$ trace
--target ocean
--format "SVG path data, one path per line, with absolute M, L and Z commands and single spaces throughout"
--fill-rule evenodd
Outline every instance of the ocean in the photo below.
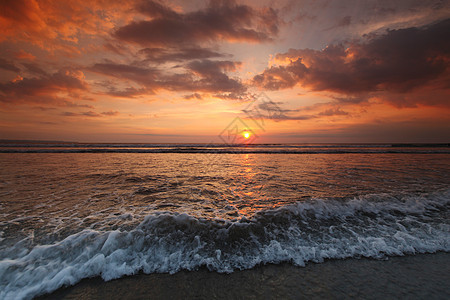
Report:
M 68 286 L 80 286 L 87 280 L 97 286 L 106 280 L 120 287 L 120 282 L 129 283 L 122 288 L 128 291 L 133 288 L 129 278 L 154 277 L 146 283 L 157 287 L 163 275 L 167 286 L 187 278 L 225 278 L 210 281 L 218 286 L 229 278 L 241 283 L 246 273 L 249 286 L 257 286 L 268 279 L 261 274 L 271 273 L 273 278 L 310 271 L 312 277 L 342 271 L 341 261 L 351 261 L 360 271 L 381 264 L 393 272 L 399 268 L 392 260 L 431 252 L 431 259 L 439 260 L 429 272 L 430 276 L 449 269 L 450 235 L 450 149 L 448 144 L 435 145 L 379 144 L 370 145 L 328 144 L 278 145 L 133 144 L 30 143 L 0 143 L 0 299 L 29 299 L 41 295 L 46 295 Z M 308 296 L 306 289 L 297 289 L 290 279 L 274 284 L 273 293 L 292 287 L 290 297 L 300 298 Z M 342 283 L 337 291 L 337 299 L 355 296 L 354 284 Z M 444 285 L 435 296 L 444 299 L 450 295 L 450 289 Z M 405 282 L 418 279 L 406 271 L 393 277 L 409 274 Z M 420 260 L 410 259 L 410 269 L 418 266 Z M 447 283 L 449 273 L 437 276 Z M 134 280 L 136 290 L 142 281 Z M 427 294 L 409 295 L 418 298 Z

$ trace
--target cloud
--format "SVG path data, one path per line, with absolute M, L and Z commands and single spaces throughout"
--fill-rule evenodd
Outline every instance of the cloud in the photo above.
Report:
M 20 70 L 14 63 L 1 58 L 0 59 L 0 69 L 3 69 L 9 71 L 16 72 L 20 72 Z
M 26 69 L 26 70 L 32 74 L 37 75 L 47 75 L 47 73 L 40 67 L 36 64 L 32 63 L 24 63 L 23 65 Z
M 232 92 L 236 93 L 243 92 L 246 90 L 245 86 L 237 79 L 230 78 L 226 73 L 234 71 L 242 64 L 239 62 L 225 61 L 198 60 L 188 63 L 187 68 L 191 73 L 196 75 L 197 78 L 192 81 L 191 89 L 196 90 L 215 92 Z
M 99 114 L 92 111 L 88 111 L 86 112 L 79 113 L 69 112 L 64 112 L 60 115 L 64 116 L 71 117 L 78 116 L 93 117 L 97 117 L 101 116 Z
M 88 70 L 98 73 L 114 77 L 121 79 L 127 79 L 144 85 L 149 86 L 153 85 L 157 81 L 160 74 L 159 70 L 149 67 L 141 67 L 132 65 L 124 64 L 120 64 L 109 61 L 103 63 L 97 63 Z
M 273 66 L 267 69 L 261 74 L 257 75 L 253 78 L 253 82 L 258 86 L 262 87 L 268 90 L 276 90 L 289 88 L 293 87 L 299 83 L 303 83 L 306 77 L 308 69 L 302 62 L 302 58 L 298 58 L 294 61 L 291 61 L 288 65 L 284 66 Z M 306 50 L 309 51 L 315 51 L 313 50 Z M 277 57 L 281 57 L 278 54 Z
M 179 14 L 170 8 L 158 2 L 154 1 L 141 1 L 136 4 L 136 10 L 141 13 L 153 18 L 162 18 L 166 17 L 171 18 L 175 18 L 180 16 Z
M 234 92 L 227 92 L 217 93 L 213 94 L 213 97 L 220 99 L 227 100 L 249 101 L 253 100 L 253 98 L 251 94 L 247 92 L 245 86 L 242 86 L 242 88 L 240 91 Z
M 338 27 L 347 26 L 349 26 L 351 23 L 351 16 L 346 16 L 344 17 L 340 20 L 339 21 L 337 24 Z
M 64 112 L 61 114 L 62 116 L 71 117 L 96 117 L 111 116 L 115 116 L 119 115 L 119 112 L 117 111 L 110 111 L 99 113 L 92 111 L 88 111 L 79 113 L 71 112 Z
M 226 61 L 198 60 L 194 60 L 185 65 L 180 66 L 182 73 L 174 73 L 164 72 L 156 68 L 150 67 L 140 67 L 131 65 L 119 64 L 111 62 L 96 64 L 89 69 L 90 71 L 117 78 L 123 80 L 130 80 L 140 85 L 141 88 L 130 87 L 119 92 L 114 86 L 107 87 L 107 93 L 114 96 L 131 97 L 143 93 L 153 93 L 157 90 L 163 89 L 174 91 L 211 92 L 220 94 L 225 93 L 232 93 L 237 94 L 245 92 L 246 88 L 238 79 L 229 77 L 226 73 L 235 71 L 240 66 L 240 62 Z
M 75 107 L 88 108 L 92 109 L 95 108 L 91 105 L 83 104 L 81 104 L 69 101 L 63 101 L 59 104 L 61 104 L 61 106 L 71 107 Z
M 112 110 L 105 112 L 100 113 L 103 115 L 106 116 L 115 116 L 119 115 L 119 112 L 117 111 L 110 111 Z
M 368 35 L 360 40 L 343 44 L 330 45 L 322 50 L 300 49 L 290 49 L 287 53 L 275 55 L 275 61 L 280 64 L 268 68 L 252 79 L 255 84 L 269 90 L 275 90 L 293 87 L 298 84 L 316 91 L 329 91 L 351 96 L 356 99 L 359 94 L 371 92 L 405 93 L 431 85 L 441 89 L 448 89 L 450 53 L 450 41 L 447 36 L 450 29 L 450 19 L 424 27 L 389 30 L 383 35 Z
M 0 69 L 18 73 L 13 81 L 0 83 L 1 102 L 14 102 L 54 103 L 63 101 L 63 93 L 70 100 L 72 91 L 87 91 L 87 81 L 71 76 L 64 77 L 54 70 L 62 67 L 62 56 L 72 55 L 71 62 L 78 64 L 75 68 L 95 73 L 97 81 L 104 81 L 104 76 L 115 78 L 116 85 L 101 86 L 101 93 L 116 97 L 132 98 L 155 93 L 159 90 L 177 91 L 203 94 L 224 99 L 239 99 L 247 87 L 232 74 L 241 63 L 227 61 L 232 55 L 221 53 L 219 46 L 209 43 L 219 41 L 260 42 L 270 41 L 277 36 L 280 20 L 275 10 L 236 3 L 232 1 L 211 1 L 201 8 L 190 9 L 190 4 L 179 7 L 154 1 L 128 0 L 119 2 L 108 0 L 95 0 L 87 4 L 79 0 L 64 2 L 53 0 L 5 0 L 0 5 L 0 29 L 4 35 L 0 39 L 11 47 L 11 51 L 0 60 Z M 144 31 L 130 31 L 134 26 L 144 26 Z M 46 56 L 42 49 L 50 52 L 51 56 Z M 142 42 L 135 40 L 136 36 L 143 38 Z M 8 81 L 16 75 L 8 74 Z M 105 60 L 98 61 L 99 53 Z M 99 74 L 103 77 L 97 80 Z M 87 64 L 91 66 L 79 67 Z
M 302 109 L 297 110 L 297 113 L 292 113 L 292 110 L 290 113 L 276 114 L 273 115 L 268 118 L 277 121 L 281 121 L 296 120 L 301 121 L 315 119 L 333 117 L 340 117 L 344 116 L 346 117 L 351 115 L 347 112 L 340 109 L 342 108 L 331 108 L 315 113 L 306 114 L 303 112 L 309 109 L 302 110 Z
M 169 7 L 154 1 L 145 1 L 138 4 L 135 9 L 142 14 L 147 15 L 150 19 L 132 22 L 118 29 L 113 35 L 118 39 L 147 46 L 192 45 L 212 41 L 222 40 L 244 42 L 264 42 L 271 41 L 278 32 L 279 20 L 275 10 L 268 8 L 256 10 L 249 6 L 235 4 L 231 1 L 212 1 L 206 9 L 185 13 L 177 12 Z
M 216 76 L 220 73 L 223 74 L 222 71 L 235 71 L 241 64 L 240 62 L 226 61 L 222 61 L 200 60 L 195 60 L 197 61 L 191 62 L 187 65 L 188 69 L 192 70 L 194 72 L 203 76 Z
M 184 99 L 188 100 L 193 99 L 202 100 L 203 98 L 201 94 L 197 93 L 193 93 L 193 94 L 183 96 Z
M 148 88 L 143 88 L 127 87 L 121 90 L 118 90 L 115 86 L 111 85 L 107 87 L 107 94 L 114 97 L 127 98 L 133 98 L 137 96 L 144 95 L 153 94 L 153 92 L 152 91 L 147 89 Z
M 357 96 L 351 95 L 347 95 L 345 96 L 330 96 L 330 98 L 331 98 L 338 102 L 342 104 L 359 104 L 368 102 L 369 98 L 368 95 L 355 95 Z
M 186 48 L 145 48 L 139 51 L 139 53 L 145 55 L 146 59 L 145 60 L 146 62 L 157 63 L 159 64 L 167 62 L 177 62 L 190 60 L 215 58 L 224 57 L 225 55 L 214 51 L 209 49 L 198 47 L 188 47 Z
M 350 16 L 346 16 L 344 17 L 343 17 L 338 20 L 337 20 L 336 24 L 328 28 L 324 29 L 324 31 L 326 31 L 338 28 L 347 27 L 351 25 L 352 23 L 352 17 Z
M 31 29 L 33 33 L 42 30 L 45 26 L 45 22 L 40 14 L 41 10 L 38 3 L 35 1 L 29 0 L 8 0 L 0 2 L 0 28 L 4 34 L 2 34 L 1 40 L 7 39 L 7 36 L 12 35 L 19 29 L 27 28 Z
M 334 109 L 328 109 L 317 114 L 317 116 L 345 116 L 349 115 L 349 113 L 341 110 L 340 108 L 336 108 Z
M 32 61 L 36 59 L 36 56 L 32 55 L 32 54 L 27 52 L 23 50 L 19 50 L 18 52 L 14 54 L 15 58 L 26 60 Z
M 56 105 L 61 107 L 80 108 L 85 108 L 94 109 L 94 106 L 90 105 L 88 105 L 80 104 L 68 101 L 61 101 L 57 103 L 59 105 Z M 37 110 L 44 111 L 53 111 L 57 109 L 56 107 L 40 106 L 35 106 L 32 108 Z
M 291 120 L 301 121 L 324 118 L 326 119 L 330 119 L 330 117 L 345 118 L 353 116 L 349 112 L 342 110 L 340 103 L 336 102 L 324 103 L 319 103 L 294 109 L 286 109 L 282 108 L 282 102 L 276 102 L 271 101 L 259 103 L 256 107 L 243 110 L 246 116 L 255 119 L 279 121 L 293 121 Z
M 32 108 L 37 110 L 44 111 L 52 111 L 57 109 L 53 107 L 44 107 L 40 106 L 36 106 Z
M 11 39 L 16 41 L 21 40 L 38 46 L 51 52 L 55 50 L 62 50 L 67 53 L 81 53 L 77 46 L 81 38 L 91 38 L 97 36 L 107 37 L 117 22 L 121 22 L 128 19 L 127 14 L 135 1 L 133 0 L 118 1 L 106 0 L 91 0 L 87 6 L 86 1 L 76 0 L 70 1 L 48 0 L 4 0 L 0 2 L 0 31 L 3 33 L 0 36 L 0 41 Z M 32 59 L 32 56 L 28 56 L 27 59 Z M 21 58 L 26 58 L 23 54 Z
M 46 74 L 38 77 L 24 78 L 20 77 L 16 80 L 5 83 L 0 83 L 0 102 L 8 103 L 17 102 L 27 102 L 32 103 L 53 102 L 57 100 L 60 102 L 65 100 L 59 99 L 58 94 L 63 93 L 69 94 L 75 91 L 86 91 L 88 87 L 86 82 L 84 80 L 84 75 L 81 71 L 70 69 L 62 69 L 54 74 Z

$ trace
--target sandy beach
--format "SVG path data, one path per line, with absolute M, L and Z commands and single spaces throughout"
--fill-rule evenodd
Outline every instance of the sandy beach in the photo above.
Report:
M 42 296 L 36 299 L 203 299 L 343 299 L 347 298 L 372 299 L 448 299 L 450 295 L 450 256 L 447 252 L 400 257 L 391 257 L 386 260 L 360 259 L 330 260 L 320 264 L 311 263 L 304 267 L 296 267 L 290 264 L 270 265 L 260 266 L 249 270 L 239 271 L 229 274 L 221 274 L 203 269 L 196 271 L 182 271 L 175 274 L 142 274 L 105 282 L 100 278 L 86 279 L 74 286 L 60 289 L 49 295 Z

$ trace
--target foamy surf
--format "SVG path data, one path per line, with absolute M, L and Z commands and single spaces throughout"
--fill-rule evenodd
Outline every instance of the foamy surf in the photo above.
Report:
M 148 216 L 134 228 L 104 231 L 87 229 L 70 235 L 62 240 L 26 249 L 20 241 L 8 249 L 2 249 L 0 265 L 0 299 L 28 299 L 38 295 L 51 292 L 65 285 L 72 285 L 84 278 L 101 276 L 105 281 L 140 272 L 149 273 L 162 272 L 173 273 L 183 270 L 193 270 L 203 267 L 222 273 L 251 268 L 261 264 L 287 262 L 303 267 L 307 262 L 322 262 L 326 259 L 356 258 L 361 257 L 378 258 L 419 253 L 431 253 L 439 251 L 450 251 L 450 225 L 448 219 L 448 208 L 450 204 L 450 189 L 440 192 L 398 196 L 387 194 L 369 195 L 346 199 L 312 199 L 270 210 L 259 211 L 250 218 L 241 218 L 232 220 L 197 218 L 188 214 L 168 212 L 159 212 Z
M 128 144 L 74 143 L 0 143 L 0 153 L 182 153 L 237 154 L 357 154 L 361 153 L 372 154 L 439 154 L 450 154 L 449 144 L 212 144 Z

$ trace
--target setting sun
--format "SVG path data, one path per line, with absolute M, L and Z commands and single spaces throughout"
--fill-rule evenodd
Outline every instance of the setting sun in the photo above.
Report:
M 251 133 L 248 131 L 244 131 L 242 134 L 245 139 L 249 139 L 251 137 Z

